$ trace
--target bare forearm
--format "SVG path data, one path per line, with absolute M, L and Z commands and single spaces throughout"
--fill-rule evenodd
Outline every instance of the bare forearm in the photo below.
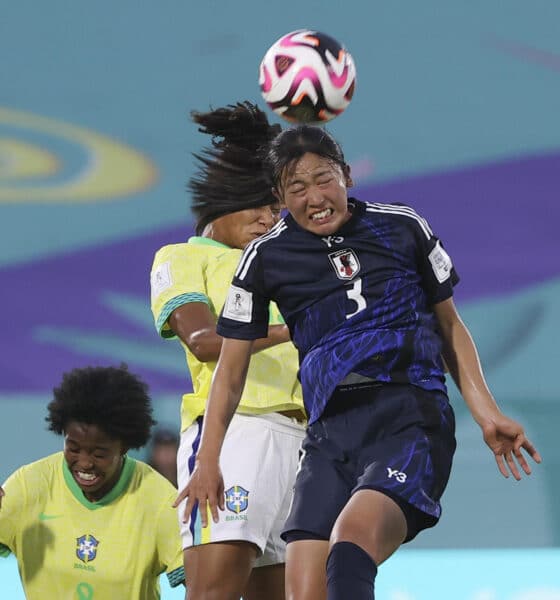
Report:
M 251 341 L 231 340 L 225 340 L 222 354 L 214 372 L 211 388 L 203 421 L 203 428 L 200 448 L 198 455 L 217 460 L 228 427 L 239 404 L 244 387 L 253 344 Z
M 234 390 L 229 390 L 227 386 L 218 381 L 213 386 L 208 402 L 203 422 L 203 429 L 201 443 L 199 450 L 198 455 L 206 458 L 217 459 L 219 456 L 225 435 L 228 427 L 240 401 L 241 396 L 241 392 Z
M 449 331 L 444 342 L 443 357 L 454 380 L 476 422 L 480 424 L 489 419 L 500 411 L 485 381 L 476 347 L 469 332 L 462 321 L 458 320 Z
M 502 413 L 496 403 L 485 381 L 475 344 L 456 310 L 452 297 L 434 305 L 434 311 L 439 323 L 443 344 L 443 356 L 448 368 L 464 399 L 473 417 L 480 427 L 485 441 L 494 454 L 499 469 L 504 477 L 508 477 L 510 471 L 517 481 L 521 476 L 515 460 L 527 475 L 532 472 L 520 449 L 524 449 L 537 462 L 541 462 L 541 457 L 524 433 L 522 426 Z
M 268 336 L 265 338 L 259 338 L 254 341 L 252 352 L 254 353 L 274 346 L 283 343 L 290 341 L 289 331 L 286 325 L 271 325 L 268 329 Z
M 177 334 L 199 361 L 204 362 L 214 362 L 218 360 L 224 339 L 214 329 L 204 329 L 189 335 L 188 337 L 179 329 Z M 288 341 L 290 340 L 288 328 L 284 325 L 273 325 L 268 328 L 268 336 L 265 338 L 260 338 L 254 341 L 252 351 L 254 353 Z

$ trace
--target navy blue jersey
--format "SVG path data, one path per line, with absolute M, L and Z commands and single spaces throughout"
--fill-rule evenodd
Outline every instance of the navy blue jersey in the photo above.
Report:
M 289 327 L 293 341 L 299 352 L 301 381 L 310 424 L 319 417 L 335 388 L 352 372 L 382 382 L 412 383 L 425 389 L 446 391 L 441 354 L 441 343 L 432 306 L 452 296 L 454 284 L 459 281 L 449 257 L 425 220 L 408 206 L 370 203 L 349 199 L 352 216 L 334 235 L 323 237 L 302 229 L 289 214 L 266 235 L 252 242 L 244 251 L 218 322 L 218 333 L 227 338 L 254 339 L 267 336 L 269 301 L 275 301 Z

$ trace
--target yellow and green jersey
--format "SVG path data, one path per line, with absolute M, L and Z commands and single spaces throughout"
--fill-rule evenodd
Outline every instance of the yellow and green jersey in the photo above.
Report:
M 172 587 L 184 582 L 183 558 L 176 509 L 171 508 L 177 491 L 166 479 L 146 464 L 127 457 L 118 483 L 105 497 L 94 503 L 87 500 L 68 469 L 63 453 L 59 452 L 20 468 L 11 475 L 3 485 L 5 493 L 0 510 L 0 547 L 5 555 L 8 550 L 15 554 L 27 600 L 112 600 L 119 599 L 156 600 L 160 598 L 159 575 L 166 572 Z
M 192 302 L 205 302 L 217 318 L 223 305 L 242 252 L 204 237 L 192 237 L 185 243 L 165 246 L 156 253 L 151 274 L 152 310 L 158 332 L 164 338 L 175 337 L 168 323 L 169 316 L 179 306 Z M 238 411 L 245 414 L 258 414 L 289 410 L 303 410 L 301 388 L 297 379 L 298 359 L 297 351 L 291 343 L 284 343 L 256 353 L 252 356 L 245 386 Z M 200 362 L 181 341 L 184 348 L 194 391 L 184 395 L 182 405 L 182 430 L 186 429 L 196 418 L 204 413 L 213 373 L 216 362 Z M 284 322 L 276 306 L 270 303 L 270 324 L 280 324 Z

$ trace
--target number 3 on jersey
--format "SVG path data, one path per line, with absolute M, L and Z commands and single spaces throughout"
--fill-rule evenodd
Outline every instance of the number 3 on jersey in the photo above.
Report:
M 346 293 L 348 298 L 356 303 L 357 307 L 354 311 L 346 315 L 346 319 L 350 318 L 366 308 L 366 300 L 362 294 L 362 282 L 361 278 L 356 278 L 353 282 L 346 285 Z

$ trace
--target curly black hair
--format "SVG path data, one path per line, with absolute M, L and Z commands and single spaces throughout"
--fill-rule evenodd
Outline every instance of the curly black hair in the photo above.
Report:
M 274 204 L 278 201 L 272 193 L 272 185 L 263 165 L 268 143 L 281 131 L 280 125 L 273 125 L 269 123 L 267 116 L 259 107 L 248 100 L 205 112 L 191 111 L 191 118 L 199 126 L 199 131 L 212 136 L 212 145 L 194 156 L 198 163 L 198 170 L 188 183 L 187 188 L 192 194 L 191 209 L 197 220 L 196 229 L 197 235 L 201 235 L 206 225 L 223 215 L 251 208 Z
M 110 366 L 92 366 L 74 369 L 64 374 L 60 385 L 53 389 L 54 398 L 48 405 L 48 415 L 45 419 L 48 423 L 48 429 L 59 435 L 63 435 L 69 422 L 74 421 L 97 426 L 108 436 L 123 443 L 128 448 L 140 448 L 148 442 L 152 425 L 156 423 L 152 417 L 152 407 L 147 385 L 137 376 L 129 372 L 127 365 L 122 364 L 118 367 Z

